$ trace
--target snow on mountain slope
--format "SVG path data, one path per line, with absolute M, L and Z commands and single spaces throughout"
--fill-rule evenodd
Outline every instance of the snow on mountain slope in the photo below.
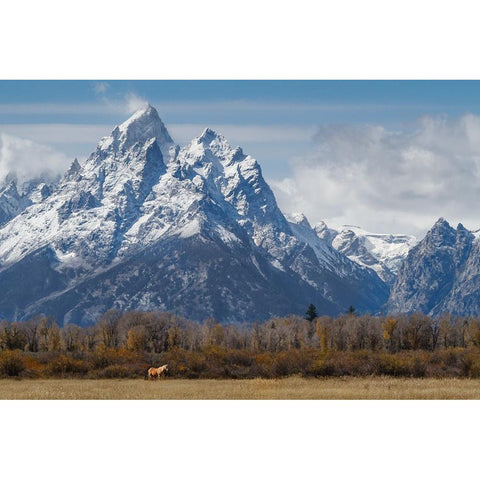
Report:
M 19 194 L 15 182 L 8 182 L 7 184 L 0 188 L 0 226 L 8 221 L 20 213 L 27 205 L 25 201 Z
M 297 239 L 309 245 L 313 250 L 318 259 L 320 264 L 340 278 L 345 282 L 350 284 L 351 289 L 366 297 L 374 299 L 377 303 L 377 310 L 382 307 L 382 298 L 389 293 L 388 287 L 378 276 L 375 272 L 351 260 L 346 256 L 334 249 L 328 241 L 318 236 L 317 232 L 313 229 L 305 216 L 300 213 L 295 213 L 286 217 L 290 222 L 291 228 Z M 352 297 L 351 305 L 356 304 Z
M 396 234 L 381 234 L 368 232 L 357 226 L 349 225 L 343 225 L 337 230 L 329 228 L 323 221 L 315 226 L 315 230 L 320 238 L 327 240 L 333 248 L 347 256 L 351 260 L 359 264 L 372 269 L 388 284 L 392 284 L 394 281 L 400 266 L 410 250 L 417 242 L 416 238 L 410 235 Z
M 256 160 L 249 155 L 245 155 L 239 147 L 234 148 L 229 145 L 225 138 L 210 129 L 206 129 L 202 134 L 180 151 L 177 159 L 179 164 L 178 175 L 181 179 L 190 179 L 198 188 L 215 201 L 224 204 L 225 208 L 229 210 L 229 215 L 233 216 L 241 227 L 245 229 L 256 245 L 264 249 L 275 258 L 282 259 L 288 254 L 289 248 L 293 247 L 296 241 L 289 228 L 288 223 L 278 207 L 272 191 L 264 179 L 259 165 Z
M 321 313 L 338 314 L 352 304 L 359 310 L 376 311 L 388 298 L 388 287 L 370 270 L 361 268 L 320 240 L 312 230 L 288 222 L 281 212 L 256 160 L 237 147 L 231 147 L 224 137 L 209 129 L 180 149 L 172 140 L 154 107 L 149 106 L 136 113 L 99 142 L 97 149 L 82 165 L 75 161 L 52 192 L 41 201 L 28 207 L 0 228 L 0 289 L 6 293 L 0 300 L 0 315 L 19 320 L 35 313 L 48 313 L 66 322 L 90 323 L 108 308 L 167 309 L 198 320 L 212 315 L 221 321 L 261 320 L 271 316 L 303 312 L 305 305 L 313 301 Z
M 41 203 L 32 205 L 0 231 L 0 268 L 11 264 L 34 250 L 50 244 L 61 258 L 70 253 L 70 259 L 84 260 L 84 267 L 90 269 L 99 267 L 115 257 L 124 233 L 139 215 L 141 205 L 166 168 L 160 148 L 155 138 L 142 138 L 140 131 L 145 125 L 154 132 L 161 129 L 160 119 L 154 109 L 146 109 L 142 115 L 137 114 L 129 123 L 115 129 L 111 136 L 101 140 L 96 150 L 81 167 L 74 162 L 53 193 Z M 139 143 L 132 143 L 132 138 L 140 138 Z M 150 127 L 151 122 L 158 126 Z
M 291 227 L 297 238 L 311 246 L 320 261 L 326 265 L 333 271 L 337 272 L 342 276 L 346 276 L 351 274 L 353 270 L 360 270 L 361 268 L 354 263 L 348 260 L 344 255 L 340 254 L 331 246 L 329 242 L 319 237 L 311 226 L 306 217 L 300 213 L 294 213 L 286 216 L 290 223 Z
M 14 175 L 8 175 L 4 181 L 0 185 L 0 226 L 6 223 L 32 204 L 41 202 L 50 195 L 54 184 L 51 180 L 47 183 L 41 179 L 34 179 L 28 182 L 24 182 L 20 185 Z

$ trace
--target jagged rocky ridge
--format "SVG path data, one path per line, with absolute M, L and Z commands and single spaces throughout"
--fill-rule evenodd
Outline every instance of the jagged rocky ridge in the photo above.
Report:
M 16 216 L 32 204 L 40 202 L 47 198 L 51 193 L 56 183 L 50 180 L 44 182 L 42 178 L 35 179 L 19 184 L 15 175 L 9 174 L 4 180 L 0 182 L 0 227 Z
M 445 219 L 440 218 L 421 242 L 411 249 L 400 270 L 392 289 L 388 304 L 388 311 L 393 312 L 413 312 L 417 311 L 436 316 L 446 312 L 459 315 L 478 315 L 480 311 L 480 251 L 479 234 L 468 230 L 460 223 L 455 230 Z
M 62 322 L 91 323 L 108 308 L 168 310 L 198 320 L 212 316 L 223 322 L 263 320 L 274 315 L 303 314 L 306 305 L 313 301 L 322 314 L 339 314 L 352 304 L 360 311 L 377 311 L 388 299 L 388 286 L 370 269 L 353 262 L 319 237 L 306 221 L 288 222 L 281 212 L 256 160 L 238 148 L 232 148 L 222 136 L 208 129 L 183 148 L 176 146 L 153 106 L 139 111 L 99 142 L 96 150 L 82 165 L 75 161 L 53 191 L 37 202 L 13 211 L 0 230 L 0 316 L 19 321 L 37 313 L 56 316 Z
M 376 272 L 381 279 L 389 285 L 394 283 L 400 267 L 409 251 L 417 242 L 416 238 L 410 235 L 396 234 L 381 234 L 368 232 L 357 226 L 351 225 L 344 225 L 337 229 L 330 228 L 323 222 L 319 222 L 314 228 L 318 236 L 328 242 L 332 247 L 346 256 L 351 260 L 363 266 L 370 268 Z

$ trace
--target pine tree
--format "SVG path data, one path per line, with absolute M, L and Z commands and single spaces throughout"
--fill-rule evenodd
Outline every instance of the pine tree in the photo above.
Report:
M 306 312 L 306 317 L 305 317 L 308 321 L 312 321 L 316 319 L 318 317 L 317 313 L 316 308 L 313 304 L 310 304 L 307 311 Z

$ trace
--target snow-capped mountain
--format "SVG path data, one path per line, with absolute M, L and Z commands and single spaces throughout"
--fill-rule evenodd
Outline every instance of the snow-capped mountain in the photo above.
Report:
M 32 204 L 40 202 L 50 195 L 54 184 L 50 179 L 45 181 L 40 178 L 24 182 L 20 184 L 15 175 L 8 175 L 4 180 L 0 182 L 0 226 L 6 223 Z
M 388 288 L 373 271 L 361 267 L 333 249 L 308 226 L 288 222 L 281 212 L 256 160 L 237 147 L 231 147 L 224 137 L 209 129 L 182 148 L 176 146 L 153 106 L 148 106 L 135 114 L 100 141 L 95 152 L 81 165 L 76 160 L 49 195 L 23 209 L 0 228 L 0 317 L 22 320 L 33 314 L 43 313 L 56 316 L 60 321 L 86 323 L 95 321 L 108 308 L 166 310 L 195 319 L 213 316 L 222 321 L 263 320 L 273 315 L 302 314 L 311 301 L 322 314 L 342 313 L 352 304 L 359 310 L 375 311 L 387 300 Z
M 406 257 L 409 251 L 417 242 L 416 238 L 410 235 L 396 234 L 381 234 L 368 232 L 357 226 L 351 225 L 344 225 L 337 229 L 330 228 L 323 222 L 319 222 L 314 228 L 318 237 L 328 242 L 334 249 L 343 254 L 356 263 L 374 270 L 383 281 L 390 285 L 395 281 L 396 276 L 403 261 Z
M 387 310 L 394 312 L 409 312 L 420 311 L 427 314 L 436 315 L 446 312 L 461 315 L 478 315 L 480 311 L 480 243 L 478 232 L 470 232 L 460 223 L 456 229 L 452 228 L 446 220 L 440 218 L 426 235 L 424 239 L 411 249 L 402 267 L 392 288 Z

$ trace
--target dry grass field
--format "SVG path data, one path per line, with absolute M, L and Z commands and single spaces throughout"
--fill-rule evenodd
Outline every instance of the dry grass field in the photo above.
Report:
M 290 377 L 279 379 L 223 380 L 198 380 L 166 379 L 158 381 L 147 381 L 138 379 L 98 380 L 72 379 L 0 380 L 0 399 L 230 399 L 480 399 L 480 380 L 466 379 L 423 379 L 380 377 L 359 378 L 345 377 L 341 378 L 309 379 L 298 377 Z

